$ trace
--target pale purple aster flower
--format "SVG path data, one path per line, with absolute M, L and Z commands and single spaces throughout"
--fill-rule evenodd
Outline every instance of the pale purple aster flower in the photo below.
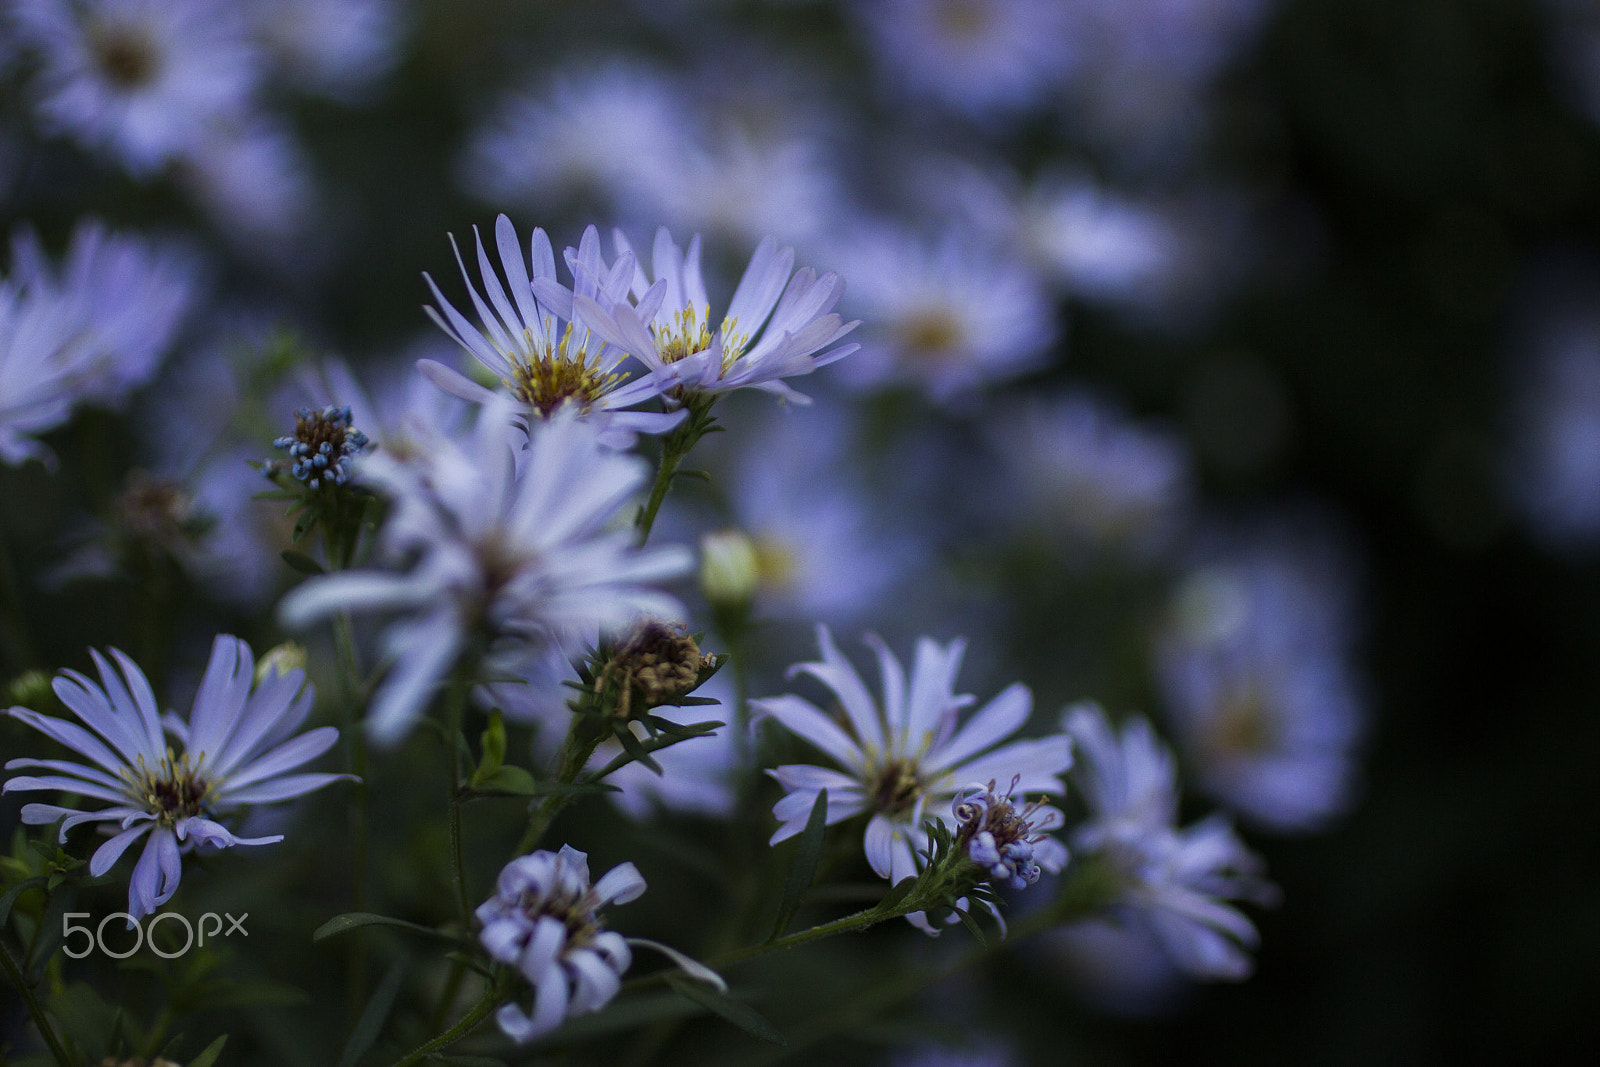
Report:
M 24 229 L 12 237 L 12 279 L 36 298 L 59 300 L 77 320 L 74 363 L 80 379 L 79 399 L 108 406 L 119 406 L 130 392 L 150 380 L 171 348 L 201 288 L 198 261 L 179 245 L 111 231 L 96 219 L 78 223 L 59 268 L 53 267 L 33 231 Z
M 1071 837 L 1080 862 L 1104 862 L 1119 881 L 1114 906 L 1125 921 L 1142 924 L 1152 930 L 1177 968 L 1196 978 L 1243 979 L 1253 969 L 1249 952 L 1259 941 L 1255 928 L 1243 914 L 1223 901 L 1242 898 L 1265 902 L 1273 898 L 1273 888 L 1261 878 L 1262 861 L 1243 845 L 1226 821 L 1217 816 L 1177 829 L 1178 795 L 1175 763 L 1146 721 L 1135 716 L 1116 732 L 1098 707 L 1082 706 L 1068 711 L 1062 724 L 1076 745 L 1078 757 L 1071 774 L 1090 811 Z
M 346 103 L 361 102 L 400 59 L 403 22 L 396 0 L 276 0 L 269 4 L 248 5 L 248 12 L 254 23 L 254 35 L 266 49 L 279 81 L 291 91 L 324 95 Z
M 755 607 L 761 614 L 811 622 L 843 623 L 874 612 L 900 583 L 928 561 L 927 525 L 911 528 L 898 521 L 909 512 L 898 495 L 875 496 L 861 480 L 860 435 L 847 407 L 825 400 L 819 404 L 763 418 L 759 424 L 731 423 L 729 463 L 712 467 L 719 484 L 727 487 L 731 520 L 753 543 L 756 565 Z
M 864 20 L 887 86 L 897 93 L 906 92 L 935 99 L 943 105 L 976 118 L 1021 111 L 1046 100 L 1073 65 L 1077 49 L 1067 5 L 1055 0 L 871 0 L 851 7 Z
M 650 475 L 643 461 L 602 448 L 598 430 L 568 411 L 532 426 L 528 435 L 511 423 L 511 400 L 492 396 L 485 404 L 472 437 L 458 444 L 442 437 L 414 442 L 404 454 L 382 451 L 359 460 L 356 479 L 389 499 L 392 508 L 379 537 L 380 555 L 405 571 L 357 570 L 313 578 L 287 596 L 279 608 L 286 625 L 298 627 L 343 610 L 406 612 L 386 630 L 384 644 L 393 667 L 374 695 L 368 721 L 377 740 L 391 743 L 404 734 L 474 635 L 493 641 L 487 666 L 520 662 L 544 644 L 569 648 L 603 631 L 622 629 L 641 615 L 680 617 L 683 610 L 673 598 L 646 585 L 687 572 L 693 560 L 683 547 L 636 549 L 634 532 L 614 522 Z
M 819 276 L 810 268 L 793 271 L 794 251 L 767 237 L 759 244 L 715 330 L 700 262 L 702 241 L 695 234 L 685 253 L 663 226 L 657 233 L 652 252 L 653 284 L 621 232 L 614 233 L 619 263 L 634 258 L 633 300 L 602 301 L 581 292 L 574 295 L 574 306 L 598 334 L 644 363 L 661 386 L 692 394 L 720 394 L 743 388 L 758 389 L 801 404 L 810 399 L 789 387 L 782 379 L 809 374 L 850 354 L 858 348 L 854 343 L 828 348 L 858 325 L 830 311 L 844 293 L 844 280 L 833 271 Z
M 664 216 L 686 226 L 744 244 L 770 234 L 787 241 L 799 241 L 817 234 L 841 211 L 837 175 L 819 139 L 799 136 L 769 142 L 736 130 L 712 142 L 704 151 L 681 154 L 676 169 L 666 173 L 659 199 Z
M 24 291 L 7 279 L 0 279 L 0 460 L 13 466 L 34 458 L 53 468 L 55 461 L 53 452 L 33 438 L 66 422 L 79 396 L 83 385 L 81 321 L 63 299 Z
M 637 433 L 662 433 L 681 421 L 686 413 L 624 410 L 660 395 L 659 383 L 650 375 L 627 381 L 618 366 L 627 353 L 604 342 L 584 311 L 574 312 L 573 302 L 598 299 L 608 304 L 624 298 L 633 274 L 632 256 L 623 256 L 609 269 L 602 268 L 597 229 L 588 227 L 577 250 L 568 257 L 575 285 L 571 291 L 556 283 L 554 253 L 544 230 L 535 227 L 530 239 L 531 278 L 510 219 L 498 216 L 494 233 L 510 292 L 509 300 L 475 229 L 478 266 L 490 303 L 481 298 L 457 252 L 457 260 L 483 328 L 476 328 L 445 299 L 429 275 L 423 274 L 439 306 L 425 309 L 438 326 L 498 378 L 504 393 L 516 401 L 521 418 L 530 422 L 549 418 L 558 411 L 570 409 L 597 426 L 605 443 L 620 450 L 631 447 Z M 447 393 L 481 403 L 496 394 L 433 360 L 422 360 L 417 367 Z
M 1208 794 L 1257 825 L 1286 833 L 1323 829 L 1354 802 L 1358 747 L 1367 715 L 1354 665 L 1350 596 L 1353 568 L 1326 529 L 1303 522 L 1220 542 L 1178 585 L 1172 619 L 1159 638 L 1157 664 L 1168 719 L 1180 748 L 1192 762 L 1197 782 Z
M 628 903 L 645 892 L 646 883 L 632 862 L 621 863 L 591 885 L 586 854 L 564 844 L 559 852 L 540 850 L 513 860 L 500 872 L 495 895 L 478 907 L 475 914 L 482 927 L 479 938 L 490 958 L 515 969 L 535 988 L 530 1012 L 514 1004 L 503 1005 L 495 1015 L 501 1030 L 519 1044 L 556 1030 L 566 1018 L 596 1011 L 615 996 L 633 957 L 628 943 L 620 934 L 606 929 L 598 913 L 605 905 Z
M 1104 399 L 1082 390 L 1052 397 L 1029 397 L 993 420 L 990 430 L 1000 469 L 1008 474 L 996 488 L 995 514 L 1020 513 L 1069 552 L 1110 547 L 1144 559 L 1168 546 L 1187 518 L 1196 492 L 1191 458 L 1180 436 L 1158 425 L 1137 423 Z
M 313 229 L 318 209 L 318 190 L 304 149 L 288 125 L 274 116 L 253 114 L 232 122 L 219 123 L 210 136 L 185 153 L 175 167 L 178 179 L 226 237 L 250 251 L 255 260 L 266 258 L 275 266 L 303 272 L 326 256 L 326 235 Z
M 325 752 L 337 740 L 338 730 L 326 726 L 295 735 L 311 709 L 314 695 L 301 670 L 271 670 L 256 684 L 250 646 L 235 637 L 218 635 L 187 721 L 160 711 L 143 671 L 118 649 L 109 650 L 122 676 L 98 652 L 91 652 L 101 683 L 67 669 L 52 683 L 56 694 L 83 726 L 15 706 L 8 713 L 90 760 L 89 764 L 49 759 L 11 759 L 5 769 L 36 768 L 51 774 L 11 777 L 0 792 L 58 790 L 111 804 L 89 812 L 40 802 L 23 806 L 23 823 L 43 826 L 61 818 L 60 841 L 80 822 L 115 823 L 116 833 L 90 857 L 90 876 L 103 876 L 137 839 L 147 838 L 129 885 L 129 912 L 136 921 L 169 899 L 179 886 L 182 854 L 202 845 L 213 848 L 276 843 L 283 835 L 241 839 L 220 822 L 251 805 L 292 799 L 350 774 L 290 773 Z M 182 750 L 175 754 L 167 735 L 175 737 Z
M 874 634 L 865 639 L 877 654 L 883 691 L 881 701 L 874 698 L 851 663 L 838 651 L 826 626 L 817 629 L 823 660 L 793 666 L 789 675 L 808 674 L 828 687 L 844 709 L 842 723 L 800 696 L 787 695 L 752 701 L 752 708 L 824 751 L 840 769 L 787 764 L 769 772 L 788 793 L 773 809 L 782 824 L 770 840 L 775 844 L 801 831 L 820 790 L 828 789 L 828 825 L 861 813 L 870 813 L 864 844 L 866 857 L 876 873 L 896 883 L 917 873 L 916 849 L 927 847 L 921 824 L 926 817 L 950 825 L 949 803 L 968 783 L 995 780 L 1013 781 L 1015 791 L 1058 794 L 1065 791 L 1060 776 L 1072 763 L 1071 742 L 1064 734 L 1000 744 L 1024 725 L 1031 711 L 1031 693 L 1021 683 L 1009 686 L 958 727 L 958 712 L 975 698 L 952 691 L 966 643 L 958 639 L 943 647 L 928 638 L 919 639 L 909 685 L 903 665 Z
M 690 112 L 676 83 L 651 66 L 616 57 L 610 63 L 556 72 L 548 86 L 507 96 L 472 138 L 457 170 L 461 186 L 487 203 L 548 206 L 552 199 L 581 199 L 598 195 L 616 204 L 654 206 L 662 175 L 671 173 L 682 153 Z
M 39 55 L 40 67 L 35 83 L 38 119 L 49 132 L 70 134 L 82 144 L 116 157 L 131 174 L 143 178 L 204 141 L 215 121 L 238 117 L 246 110 L 259 78 L 260 63 L 238 5 L 212 0 L 17 0 L 10 5 L 10 23 L 19 39 Z
M 1056 335 L 1056 311 L 1038 275 L 1018 261 L 986 251 L 961 230 L 951 230 L 932 246 L 906 232 L 880 226 L 865 226 L 835 253 L 854 283 L 850 295 L 851 308 L 873 325 L 860 355 L 848 365 L 847 381 L 861 388 L 901 382 L 917 385 L 935 401 L 948 404 L 967 394 L 1048 365 Z

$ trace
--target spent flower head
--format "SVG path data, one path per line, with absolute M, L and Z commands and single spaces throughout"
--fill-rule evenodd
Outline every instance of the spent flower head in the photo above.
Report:
M 60 790 L 111 805 L 90 812 L 41 802 L 23 805 L 22 822 L 41 826 L 61 819 L 60 839 L 81 822 L 115 824 L 117 831 L 94 852 L 88 867 L 93 877 L 105 874 L 137 839 L 147 838 L 129 885 L 129 913 L 138 920 L 169 899 L 179 886 L 182 854 L 201 845 L 214 848 L 275 843 L 284 835 L 237 838 L 221 821 L 251 805 L 293 798 L 350 775 L 290 772 L 323 753 L 337 740 L 338 730 L 328 726 L 295 735 L 311 709 L 313 694 L 302 670 L 272 671 L 257 682 L 251 650 L 243 640 L 219 634 L 187 721 L 160 713 L 148 681 L 138 666 L 118 649 L 109 650 L 121 675 L 97 652 L 91 652 L 100 677 L 99 684 L 73 669 L 62 671 L 52 688 L 82 725 L 16 706 L 8 713 L 86 758 L 89 762 L 20 758 L 7 761 L 6 769 L 34 768 L 51 773 L 10 777 L 0 792 Z

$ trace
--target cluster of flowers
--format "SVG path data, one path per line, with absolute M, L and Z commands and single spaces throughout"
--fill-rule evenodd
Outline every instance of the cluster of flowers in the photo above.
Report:
M 467 277 L 477 328 L 433 287 L 435 321 L 490 373 L 493 389 L 432 360 L 419 365 L 426 379 L 482 406 L 470 433 L 415 423 L 388 447 L 369 452 L 350 406 L 300 410 L 295 434 L 280 438 L 307 493 L 374 492 L 387 503 L 373 565 L 314 576 L 285 597 L 278 614 L 293 629 L 342 613 L 395 615 L 381 641 L 388 668 L 365 713 L 365 731 L 382 747 L 400 742 L 446 690 L 473 686 L 484 705 L 543 721 L 563 715 L 578 739 L 597 709 L 623 720 L 614 733 L 630 758 L 651 763 L 632 727 L 661 728 L 653 708 L 682 704 L 720 663 L 662 621 L 685 618 L 684 606 L 658 586 L 691 568 L 691 552 L 645 544 L 673 464 L 709 429 L 716 399 L 740 387 L 805 401 L 788 383 L 852 352 L 838 341 L 855 326 L 831 311 L 844 287 L 838 276 L 794 269 L 793 250 L 760 244 L 721 319 L 712 318 L 695 239 L 684 253 L 663 229 L 648 274 L 620 233 L 608 265 L 593 227 L 564 256 L 572 284 L 559 284 L 549 239 L 534 231 L 530 269 L 509 219 L 500 217 L 495 228 L 505 285 L 477 242 L 483 296 Z M 919 906 L 899 913 L 932 936 L 980 903 L 999 921 L 997 890 L 1020 891 L 1067 866 L 1063 813 L 1045 798 L 1065 796 L 1069 773 L 1088 811 L 1071 836 L 1079 863 L 1100 871 L 1105 888 L 1096 901 L 1154 929 L 1181 969 L 1201 977 L 1242 977 L 1256 931 L 1228 901 L 1266 896 L 1258 862 L 1220 818 L 1180 830 L 1173 760 L 1141 719 L 1116 732 L 1098 708 L 1070 709 L 1056 733 L 1015 740 L 1033 714 L 1031 691 L 1014 683 L 965 716 L 975 697 L 955 691 L 966 642 L 919 639 L 910 671 L 882 640 L 869 634 L 881 681 L 876 696 L 822 625 L 817 628 L 821 659 L 791 668 L 828 689 L 840 715 L 793 693 L 751 701 L 749 708 L 825 756 L 828 764 L 789 763 L 768 771 L 781 789 L 774 843 L 862 815 L 865 861 Z M 100 683 L 66 670 L 53 688 L 82 726 L 18 706 L 11 714 L 90 761 L 13 759 L 6 768 L 52 771 L 9 778 L 4 791 L 62 791 L 111 805 L 91 812 L 38 802 L 22 809 L 28 825 L 114 823 L 114 835 L 94 852 L 89 872 L 103 876 L 138 837 L 149 837 L 129 883 L 129 914 L 144 917 L 177 891 L 185 851 L 277 842 L 281 835 L 243 839 L 226 826 L 252 805 L 290 799 L 351 775 L 294 772 L 335 743 L 332 726 L 297 733 L 313 706 L 304 671 L 269 660 L 258 670 L 244 641 L 219 636 L 187 721 L 162 713 L 140 668 L 112 649 L 121 676 L 96 652 Z M 568 846 L 513 858 L 475 917 L 483 950 L 535 988 L 529 1013 L 501 991 L 497 1021 L 512 1039 L 526 1042 L 610 1001 L 631 963 L 630 943 L 661 949 L 692 977 L 722 988 L 721 977 L 672 949 L 605 930 L 601 909 L 640 896 L 645 881 L 629 862 L 591 883 L 585 854 Z M 626 451 L 640 434 L 664 435 L 658 488 L 632 528 L 617 523 L 651 477 L 646 463 Z M 583 666 L 580 700 L 570 708 L 538 682 L 552 660 Z M 520 699 L 500 701 L 506 677 L 524 679 Z M 585 758 L 603 737 L 590 731 Z
M 316 190 L 304 152 L 286 121 L 265 104 L 269 85 L 344 101 L 359 100 L 395 61 L 402 26 L 391 0 L 298 0 L 265 6 L 221 0 L 12 0 L 0 8 L 0 26 L 27 68 L 27 91 L 40 132 L 68 138 L 142 182 L 169 172 L 228 232 L 239 239 L 288 247 L 285 238 L 302 234 L 315 205 Z

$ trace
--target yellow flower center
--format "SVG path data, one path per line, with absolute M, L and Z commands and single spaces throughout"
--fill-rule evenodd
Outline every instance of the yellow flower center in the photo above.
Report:
M 157 820 L 160 825 L 170 828 L 181 819 L 201 814 L 208 798 L 218 784 L 201 778 L 190 764 L 188 754 L 177 757 L 170 747 L 158 767 L 153 769 L 147 766 L 143 757 L 139 757 L 136 768 L 125 768 L 121 773 L 131 792 Z
M 576 402 L 582 412 L 587 413 L 597 401 L 621 382 L 622 375 L 607 371 L 603 365 L 604 343 L 590 357 L 585 344 L 572 347 L 573 325 L 569 322 L 558 341 L 552 344 L 526 330 L 524 336 L 530 354 L 507 354 L 514 375 L 503 382 L 516 398 L 547 417 L 568 400 Z

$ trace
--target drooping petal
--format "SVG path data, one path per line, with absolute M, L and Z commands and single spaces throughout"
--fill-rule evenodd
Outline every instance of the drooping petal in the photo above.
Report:
M 89 869 L 90 877 L 100 877 L 110 870 L 132 842 L 139 837 L 151 831 L 153 823 L 145 824 L 120 832 L 103 843 L 90 858 Z

